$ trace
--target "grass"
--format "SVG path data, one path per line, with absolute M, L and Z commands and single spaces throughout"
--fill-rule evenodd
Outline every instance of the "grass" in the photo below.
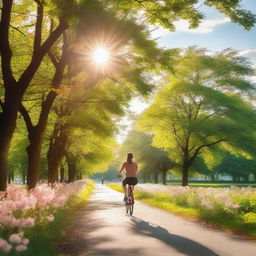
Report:
M 56 246 L 60 241 L 64 240 L 66 235 L 65 231 L 68 226 L 71 225 L 73 219 L 78 213 L 80 209 L 87 201 L 89 196 L 92 192 L 94 188 L 94 184 L 92 181 L 86 185 L 86 188 L 76 195 L 69 199 L 65 207 L 56 209 L 54 212 L 55 221 L 51 222 L 44 222 L 30 229 L 25 232 L 25 236 L 31 240 L 28 246 L 28 250 L 23 252 L 18 252 L 12 251 L 7 255 L 14 256 L 18 255 L 25 256 L 57 256 L 59 255 L 57 251 Z M 53 210 L 49 208 L 49 214 L 51 214 Z
M 241 215 L 227 212 L 222 209 L 207 210 L 202 208 L 196 208 L 196 205 L 193 209 L 192 207 L 185 204 L 177 203 L 172 196 L 165 193 L 149 193 L 135 190 L 135 198 L 150 205 L 154 206 L 172 213 L 181 216 L 188 218 L 194 218 L 192 219 L 202 220 L 207 223 L 221 228 L 225 230 L 232 231 L 238 234 L 246 235 L 256 240 L 256 224 L 255 220 L 250 223 L 245 223 Z M 114 184 L 110 184 L 109 187 L 117 191 L 122 192 L 122 187 Z
M 198 218 L 199 217 L 198 213 L 195 209 L 182 207 L 176 205 L 172 202 L 171 202 L 169 197 L 165 194 L 151 194 L 135 190 L 134 193 L 136 200 L 139 200 L 148 204 L 168 211 L 172 213 L 186 217 L 194 218 Z M 108 187 L 117 191 L 122 192 L 123 192 L 122 187 L 114 184 L 109 184 Z

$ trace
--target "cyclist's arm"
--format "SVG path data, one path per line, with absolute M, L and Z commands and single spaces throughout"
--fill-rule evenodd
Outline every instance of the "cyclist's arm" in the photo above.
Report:
M 124 162 L 121 168 L 118 173 L 121 174 L 125 167 L 125 163 Z

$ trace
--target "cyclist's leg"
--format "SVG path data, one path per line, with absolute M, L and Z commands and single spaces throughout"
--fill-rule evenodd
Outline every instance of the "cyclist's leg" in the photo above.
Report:
M 128 195 L 127 186 L 127 182 L 125 178 L 122 183 L 124 194 L 125 198 L 123 199 L 127 199 L 127 193 Z

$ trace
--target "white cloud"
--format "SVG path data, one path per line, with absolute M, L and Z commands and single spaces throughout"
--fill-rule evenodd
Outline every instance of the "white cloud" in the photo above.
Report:
M 194 29 L 191 29 L 190 30 L 188 21 L 184 20 L 182 20 L 174 22 L 176 29 L 176 31 L 191 33 L 201 34 L 210 33 L 214 31 L 214 28 L 220 25 L 231 22 L 230 21 L 230 19 L 226 17 L 218 19 L 209 19 L 203 20 L 200 24 L 198 28 Z
M 238 55 L 241 56 L 248 55 L 246 56 L 256 55 L 256 49 L 249 49 L 247 50 L 239 51 Z
M 231 20 L 227 17 L 223 17 L 225 18 L 213 19 L 206 19 L 201 22 L 198 28 L 194 29 L 190 29 L 189 27 L 189 23 L 187 20 L 183 20 L 175 21 L 174 23 L 177 32 L 182 32 L 198 34 L 204 34 L 213 32 L 215 27 L 216 27 L 223 24 L 231 22 L 229 21 Z M 153 38 L 157 37 L 161 37 L 166 35 L 167 34 L 172 33 L 167 29 L 165 29 L 161 27 L 152 31 L 152 33 L 151 33 Z

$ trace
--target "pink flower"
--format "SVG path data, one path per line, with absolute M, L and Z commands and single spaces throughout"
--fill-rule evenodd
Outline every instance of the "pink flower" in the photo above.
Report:
M 15 247 L 16 252 L 17 251 L 21 251 L 19 252 L 27 250 L 27 246 L 23 244 L 21 244 Z
M 22 227 L 27 227 L 25 228 L 32 227 L 35 225 L 35 219 L 31 217 L 30 217 L 26 219 L 21 219 L 19 222 L 19 226 Z
M 21 243 L 26 246 L 29 244 L 29 239 L 25 238 L 23 239 L 22 239 Z
M 46 219 L 50 222 L 54 221 L 54 216 L 52 215 L 48 215 L 50 216 L 46 216 Z
M 13 234 L 9 237 L 9 241 L 12 243 L 18 243 L 16 244 L 21 243 L 21 236 L 18 234 Z
M 11 249 L 12 247 L 6 240 L 0 239 L 0 248 L 3 252 L 8 253 Z

